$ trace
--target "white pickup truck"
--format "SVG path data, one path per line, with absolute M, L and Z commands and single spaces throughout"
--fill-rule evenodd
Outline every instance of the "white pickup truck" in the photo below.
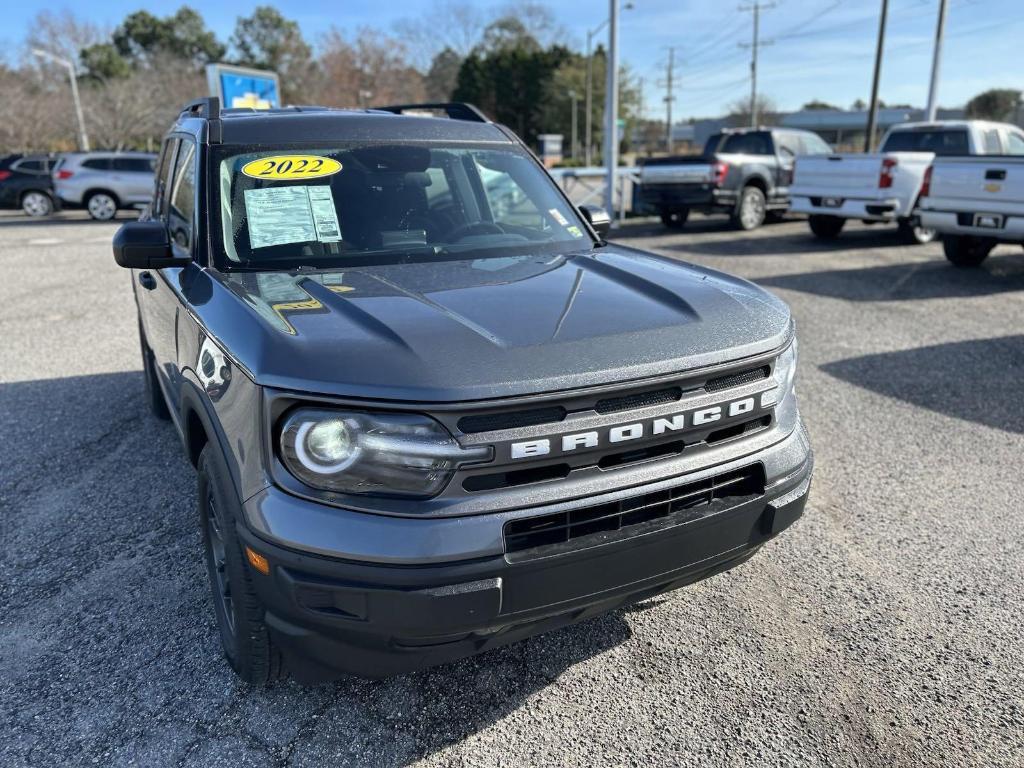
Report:
M 1010 133 L 1008 156 L 937 158 L 926 173 L 918 210 L 922 224 L 942 235 L 945 255 L 954 265 L 968 267 L 979 266 L 998 242 L 1024 243 L 1024 138 Z
M 1004 154 L 1012 141 L 1024 141 L 1024 132 L 1014 125 L 981 121 L 939 121 L 932 123 L 906 123 L 892 127 L 884 137 L 880 152 L 872 154 L 838 154 L 800 158 L 796 164 L 793 184 L 790 190 L 792 212 L 809 214 L 809 227 L 818 238 L 831 239 L 839 235 L 847 219 L 857 219 L 867 222 L 896 222 L 909 242 L 923 243 L 931 241 L 936 233 L 920 221 L 916 209 L 926 171 L 936 157 Z

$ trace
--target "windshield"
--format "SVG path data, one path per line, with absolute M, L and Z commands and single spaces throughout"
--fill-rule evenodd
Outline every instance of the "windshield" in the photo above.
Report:
M 930 130 L 896 131 L 890 134 L 881 150 L 883 152 L 930 152 L 940 156 L 968 155 L 968 140 L 966 130 L 939 130 Z
M 473 258 L 519 251 L 528 245 L 531 252 L 562 252 L 594 245 L 576 211 L 568 205 L 553 182 L 529 155 L 517 148 L 474 147 L 465 145 L 352 143 L 344 146 L 296 150 L 262 147 L 257 151 L 219 155 L 217 164 L 220 217 L 226 266 L 257 268 L 327 267 L 356 262 L 389 263 L 413 257 L 428 258 L 464 253 Z

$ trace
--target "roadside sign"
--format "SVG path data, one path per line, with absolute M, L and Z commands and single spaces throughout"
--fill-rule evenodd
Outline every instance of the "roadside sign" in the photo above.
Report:
M 224 108 L 242 108 L 249 107 L 257 109 L 279 108 L 281 105 L 279 79 L 277 73 L 232 65 L 217 63 L 207 65 L 206 72 L 211 95 L 218 96 Z

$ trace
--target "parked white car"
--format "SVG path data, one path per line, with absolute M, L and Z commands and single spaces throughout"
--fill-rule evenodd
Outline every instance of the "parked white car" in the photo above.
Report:
M 829 239 L 839 235 L 847 219 L 858 219 L 863 221 L 897 223 L 908 241 L 920 243 L 932 241 L 936 233 L 919 220 L 916 210 L 925 173 L 936 157 L 979 155 L 999 155 L 1007 152 L 1011 141 L 1024 141 L 1024 133 L 1014 125 L 981 121 L 940 121 L 932 123 L 908 123 L 892 127 L 885 136 L 879 154 L 838 154 L 800 158 L 796 165 L 793 185 L 790 191 L 792 212 L 808 214 L 811 231 L 820 238 Z
M 933 229 L 942 235 L 945 254 L 949 261 L 958 266 L 971 267 L 980 265 L 998 242 L 1024 243 L 1024 138 L 1014 133 L 1009 135 L 1008 156 L 988 157 L 937 158 L 926 174 L 919 210 L 922 225 Z
M 53 170 L 54 190 L 64 207 L 84 207 L 92 218 L 98 220 L 111 220 L 119 209 L 142 208 L 150 202 L 153 193 L 156 155 L 136 152 L 91 152 L 87 153 L 68 153 L 61 156 Z

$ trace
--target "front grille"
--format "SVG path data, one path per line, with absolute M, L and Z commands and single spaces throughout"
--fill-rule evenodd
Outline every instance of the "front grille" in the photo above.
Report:
M 707 381 L 704 388 L 709 393 L 723 390 L 739 386 L 768 378 L 770 375 L 770 367 L 766 365 L 760 367 L 711 379 Z
M 662 524 L 682 521 L 718 511 L 764 493 L 765 475 L 761 463 L 671 488 L 618 501 L 569 511 L 510 521 L 504 527 L 505 552 L 517 559 L 552 555 L 561 552 L 595 545 L 614 538 L 641 532 L 644 524 Z
M 597 402 L 594 408 L 596 412 L 603 415 L 629 410 L 644 408 L 676 401 L 682 398 L 682 389 L 678 387 L 671 387 L 666 389 L 632 394 L 624 396 L 603 399 Z
M 515 429 L 549 423 L 556 423 L 564 420 L 567 414 L 566 409 L 560 406 L 553 406 L 528 410 L 468 416 L 461 418 L 458 423 L 459 429 L 464 433 L 468 434 L 498 430 Z

